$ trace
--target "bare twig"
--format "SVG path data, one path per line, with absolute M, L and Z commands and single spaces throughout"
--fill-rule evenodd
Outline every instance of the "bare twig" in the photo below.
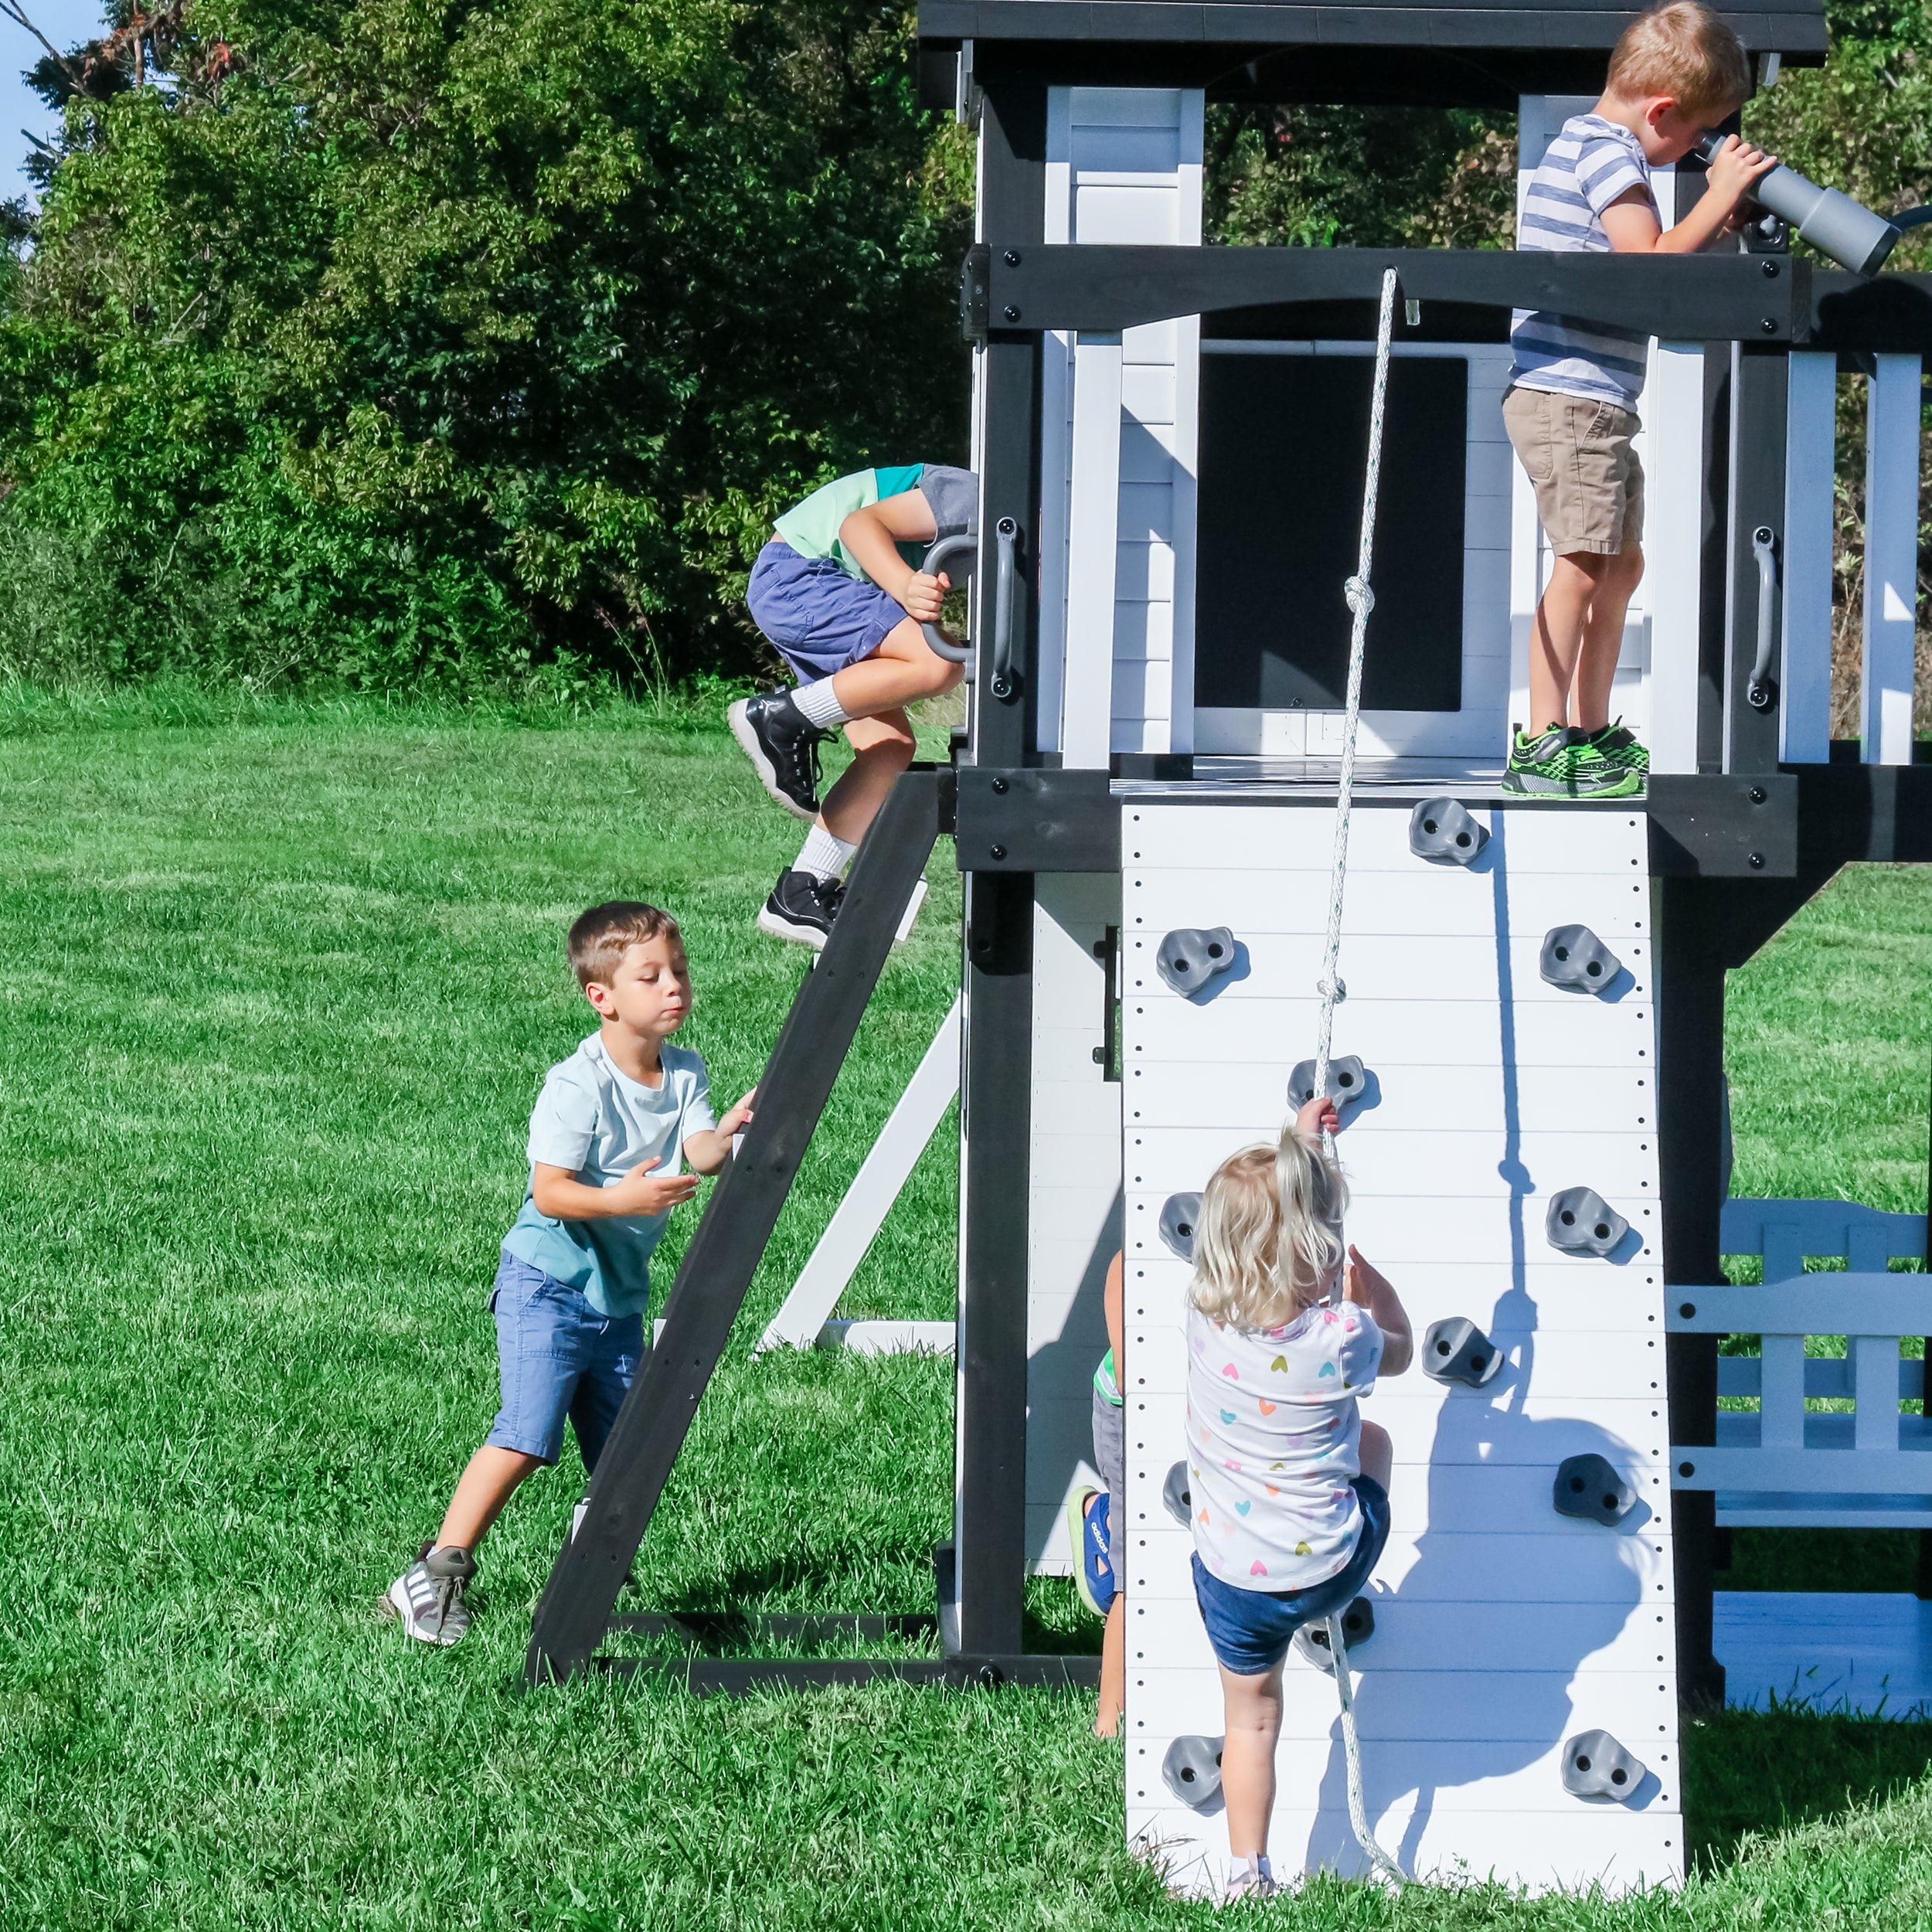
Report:
M 0 14 L 15 21 L 29 32 L 60 65 L 78 91 L 84 78 L 80 70 L 37 27 L 25 11 L 20 0 L 0 0 Z

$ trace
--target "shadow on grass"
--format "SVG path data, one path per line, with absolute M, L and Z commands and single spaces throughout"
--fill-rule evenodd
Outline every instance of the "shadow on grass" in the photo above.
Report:
M 1764 1713 L 1730 1711 L 1691 1726 L 1683 1741 L 1685 1798 L 1692 1856 L 1697 1868 L 1714 1874 L 1732 1863 L 1746 1837 L 1830 1819 L 1886 1798 L 1932 1770 L 1932 1723 L 1826 1714 L 1783 1706 Z

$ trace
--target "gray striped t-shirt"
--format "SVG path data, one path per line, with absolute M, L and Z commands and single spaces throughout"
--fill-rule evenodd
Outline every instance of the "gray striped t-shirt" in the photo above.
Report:
M 1521 250 L 1608 253 L 1611 248 L 1600 218 L 1603 211 L 1632 187 L 1641 187 L 1656 214 L 1648 163 L 1637 138 L 1625 128 L 1591 113 L 1570 118 L 1549 145 L 1529 185 L 1519 220 L 1517 246 Z M 1514 311 L 1511 334 L 1513 386 L 1634 407 L 1645 378 L 1648 338 L 1641 333 L 1601 323 L 1586 322 L 1543 310 Z

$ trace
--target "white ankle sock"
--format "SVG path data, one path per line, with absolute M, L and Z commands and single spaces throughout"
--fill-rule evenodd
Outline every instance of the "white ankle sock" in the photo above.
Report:
M 832 678 L 827 678 L 794 688 L 792 695 L 794 702 L 808 722 L 821 730 L 829 730 L 849 720 L 849 715 L 838 699 Z
M 856 848 L 838 838 L 822 825 L 814 824 L 792 869 L 810 872 L 824 879 L 841 878 Z

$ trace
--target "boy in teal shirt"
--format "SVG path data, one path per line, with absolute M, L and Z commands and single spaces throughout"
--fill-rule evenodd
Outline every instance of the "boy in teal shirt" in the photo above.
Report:
M 979 483 L 973 472 L 941 465 L 916 464 L 860 471 L 825 485 L 779 519 L 750 575 L 747 603 L 761 631 L 798 675 L 801 683 L 735 702 L 728 713 L 733 732 L 773 799 L 813 827 L 795 862 L 781 874 L 756 923 L 764 932 L 821 948 L 839 907 L 845 867 L 894 781 L 914 756 L 914 735 L 903 706 L 953 689 L 962 668 L 930 650 L 920 626 L 937 619 L 951 579 L 918 568 L 924 549 L 940 536 L 977 532 Z M 854 761 L 821 802 L 818 795 L 818 743 L 834 728 L 843 726 Z
M 460 1640 L 471 1619 L 464 1592 L 476 1573 L 474 1549 L 511 1495 L 532 1471 L 558 1461 L 567 1417 L 588 1471 L 594 1469 L 644 1352 L 642 1323 L 650 1293 L 649 1262 L 672 1208 L 696 1194 L 696 1175 L 717 1172 L 730 1155 L 732 1138 L 751 1117 L 752 1094 L 715 1121 L 702 1057 L 669 1042 L 689 1013 L 692 983 L 679 928 L 667 912 L 641 903 L 616 901 L 590 909 L 571 926 L 569 961 L 601 1024 L 598 1031 L 549 1072 L 532 1115 L 528 1147 L 531 1177 L 522 1208 L 505 1239 L 491 1304 L 497 1331 L 502 1403 L 486 1440 L 467 1464 L 435 1539 L 387 1590 L 381 1604 L 417 1641 L 446 1647 Z

